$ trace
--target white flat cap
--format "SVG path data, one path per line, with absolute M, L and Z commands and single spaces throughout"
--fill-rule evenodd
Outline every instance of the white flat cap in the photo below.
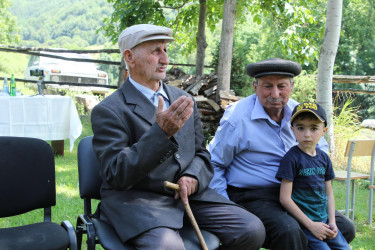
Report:
M 140 24 L 134 25 L 129 27 L 122 31 L 120 35 L 118 40 L 118 44 L 122 55 L 125 50 L 134 48 L 137 45 L 146 41 L 155 40 L 165 40 L 165 42 L 170 42 L 175 41 L 171 34 L 173 33 L 172 29 L 166 27 L 153 25 L 149 24 Z

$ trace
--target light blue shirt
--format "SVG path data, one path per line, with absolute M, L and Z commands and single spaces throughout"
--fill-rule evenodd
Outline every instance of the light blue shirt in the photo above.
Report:
M 159 100 L 158 97 L 160 94 L 164 99 L 164 109 L 162 110 L 166 110 L 170 105 L 169 99 L 168 96 L 163 88 L 163 85 L 161 81 L 160 82 L 160 86 L 157 92 L 154 91 L 140 84 L 135 81 L 129 76 L 129 80 L 135 88 L 141 92 L 147 99 L 151 101 L 156 108 L 158 105 Z
M 290 121 L 292 110 L 299 103 L 290 98 L 284 109 L 284 116 L 280 124 L 271 119 L 264 109 L 256 95 L 252 95 L 235 103 L 227 108 L 220 122 L 220 125 L 216 132 L 214 139 L 209 144 L 208 148 L 211 154 L 211 159 L 214 169 L 214 176 L 209 186 L 214 189 L 220 194 L 229 199 L 226 190 L 228 184 L 240 188 L 254 189 L 261 188 L 279 187 L 280 181 L 275 178 L 279 165 L 281 159 L 290 148 L 297 144 L 295 137 L 290 127 Z M 317 146 L 325 151 L 328 151 L 328 145 L 323 137 Z

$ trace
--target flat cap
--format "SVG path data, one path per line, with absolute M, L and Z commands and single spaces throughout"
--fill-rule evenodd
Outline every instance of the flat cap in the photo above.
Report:
M 257 78 L 268 75 L 285 75 L 293 77 L 299 75 L 301 72 L 301 65 L 295 62 L 283 59 L 277 58 L 270 58 L 272 59 L 267 59 L 263 61 L 258 62 L 249 64 L 246 67 L 246 73 L 250 76 L 256 78 Z
M 134 25 L 129 27 L 122 31 L 120 35 L 118 40 L 118 44 L 122 54 L 125 50 L 134 48 L 136 46 L 141 43 L 152 40 L 165 40 L 165 42 L 170 42 L 175 40 L 172 36 L 173 32 L 172 29 L 166 27 L 153 25 L 149 24 L 140 24 Z

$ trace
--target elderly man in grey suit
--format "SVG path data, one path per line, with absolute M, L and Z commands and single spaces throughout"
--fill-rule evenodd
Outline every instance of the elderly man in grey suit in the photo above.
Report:
M 101 218 L 112 224 L 122 241 L 134 244 L 137 249 L 186 249 L 179 234 L 184 222 L 184 208 L 179 198 L 185 203 L 189 202 L 199 227 L 213 233 L 219 237 L 222 249 L 260 249 L 265 237 L 265 230 L 261 221 L 254 215 L 223 197 L 208 187 L 213 174 L 213 169 L 210 162 L 210 155 L 206 148 L 198 109 L 192 98 L 184 91 L 165 84 L 160 80 L 165 78 L 169 59 L 167 53 L 167 43 L 173 41 L 171 29 L 147 24 L 130 26 L 121 33 L 118 43 L 123 57 L 129 70 L 129 76 L 121 87 L 95 107 L 91 116 L 93 132 L 93 146 L 101 166 L 100 172 L 103 182 L 101 189 Z M 181 196 L 177 192 L 164 188 L 164 181 L 179 183 Z

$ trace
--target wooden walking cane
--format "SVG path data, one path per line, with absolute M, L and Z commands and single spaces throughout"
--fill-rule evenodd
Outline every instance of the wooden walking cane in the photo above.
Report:
M 208 250 L 208 248 L 203 237 L 201 232 L 197 223 L 190 207 L 189 202 L 188 204 L 184 204 L 185 209 L 187 214 L 194 229 L 196 233 L 201 245 L 204 250 Z M 180 185 L 166 181 L 164 182 L 164 186 L 175 190 L 180 192 Z M 180 193 L 180 197 L 181 197 L 181 193 Z

